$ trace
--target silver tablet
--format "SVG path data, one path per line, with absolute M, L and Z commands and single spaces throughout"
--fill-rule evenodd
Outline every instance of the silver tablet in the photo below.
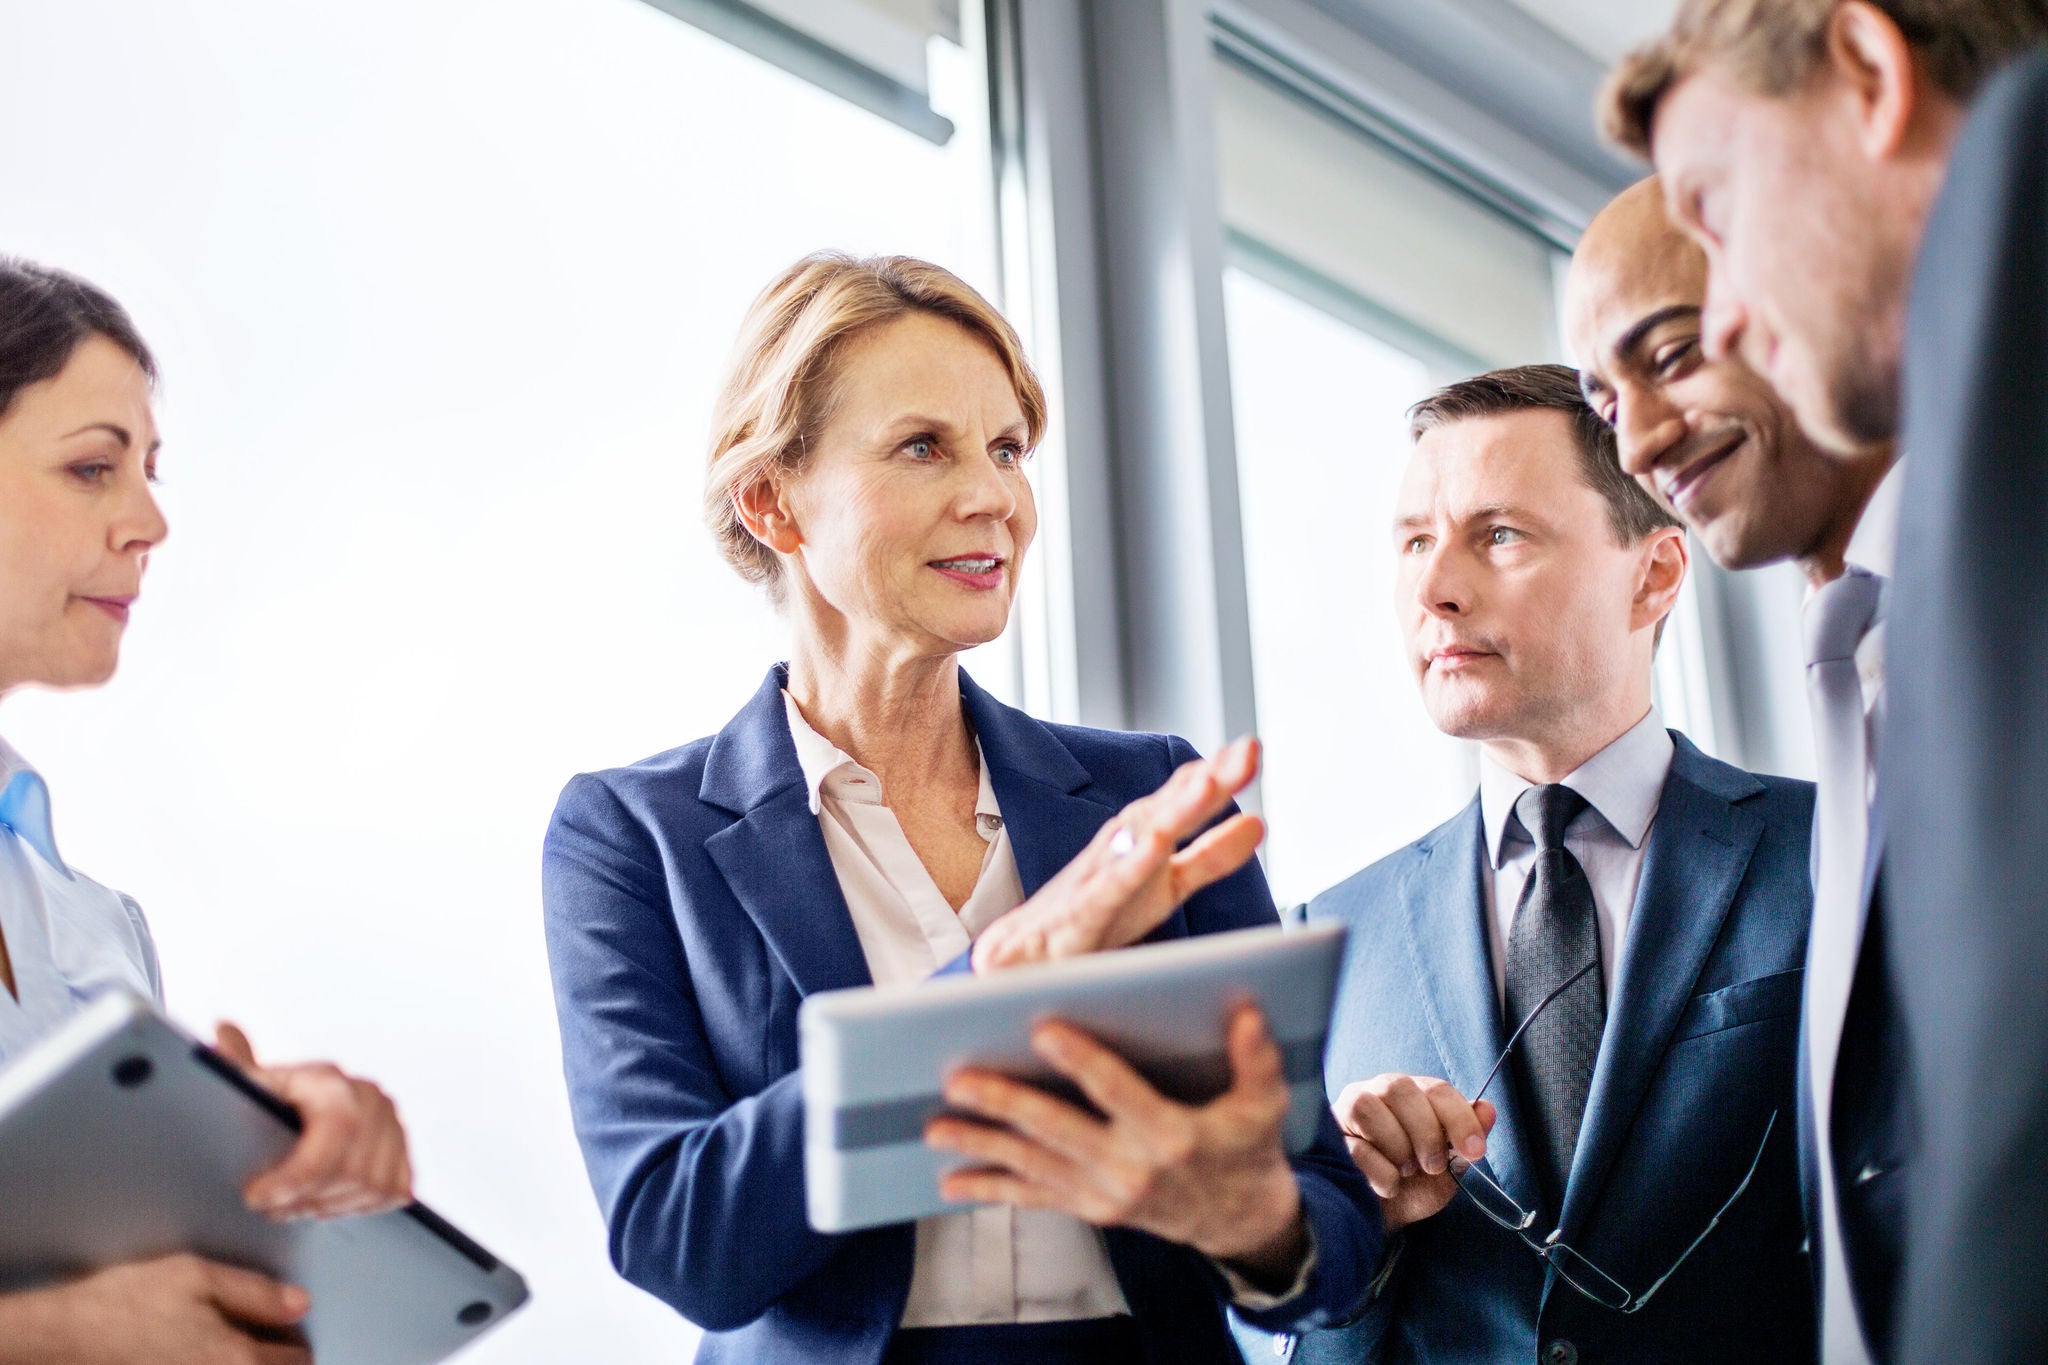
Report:
M 105 995 L 0 1072 L 0 1288 L 26 1288 L 106 1265 L 183 1251 L 261 1271 L 308 1289 L 313 1306 L 304 1327 L 319 1365 L 428 1365 L 446 1358 L 516 1310 L 529 1296 L 522 1277 L 423 1205 L 374 1216 L 281 1224 L 248 1211 L 239 1192 L 246 1180 L 290 1150 L 300 1123 L 295 1112 L 132 994 Z
M 1237 1000 L 1260 1005 L 1280 1046 L 1292 1095 L 1283 1133 L 1290 1153 L 1310 1144 L 1325 1106 L 1322 1058 L 1342 952 L 1343 926 L 1321 923 L 1299 929 L 1260 928 L 1143 946 L 979 977 L 947 977 L 903 987 L 824 991 L 805 1000 L 799 1016 L 805 1109 L 805 1176 L 809 1221 L 819 1231 L 834 1232 L 904 1221 L 961 1208 L 938 1197 L 939 1177 L 960 1160 L 923 1145 L 925 1123 L 945 1110 L 940 1092 L 946 1075 L 969 1064 L 1005 1072 L 1079 1099 L 1029 1048 L 1028 1032 L 1039 1019 L 1064 1018 L 1103 1039 L 1170 1097 L 1192 1104 L 1212 1099 L 1229 1086 L 1224 1023 Z

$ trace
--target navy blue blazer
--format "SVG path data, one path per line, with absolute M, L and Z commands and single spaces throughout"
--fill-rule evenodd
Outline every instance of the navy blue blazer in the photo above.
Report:
M 1777 1117 L 1756 1178 L 1726 1218 L 1641 1312 L 1626 1316 L 1595 1305 L 1547 1274 L 1543 1261 L 1463 1197 L 1394 1238 L 1386 1287 L 1350 1323 L 1302 1338 L 1300 1361 L 1498 1362 L 1783 1361 L 1811 1365 L 1817 1344 L 1795 1150 L 1794 1089 L 1805 945 L 1812 901 L 1808 864 L 1814 797 L 1811 784 L 1750 774 L 1706 757 L 1679 735 L 1675 753 L 1652 830 L 1560 1222 L 1563 1238 L 1638 1294 L 1666 1271 L 1737 1186 L 1775 1110 Z M 1308 916 L 1343 921 L 1351 931 L 1325 1070 L 1328 1093 L 1388 1071 L 1444 1077 L 1469 1096 L 1506 1045 L 1491 960 L 1482 879 L 1488 869 L 1478 801 L 1450 822 L 1315 899 Z M 1511 1071 L 1505 1068 L 1486 1093 L 1499 1109 L 1484 1165 L 1526 1208 L 1542 1208 Z
M 870 975 L 805 787 L 780 694 L 787 674 L 778 667 L 723 732 L 624 769 L 575 777 L 562 794 L 543 846 L 545 922 L 574 1121 L 620 1274 L 707 1329 L 700 1362 L 878 1363 L 903 1314 L 913 1267 L 914 1229 L 908 1224 L 838 1236 L 816 1233 L 806 1221 L 797 1012 L 809 993 L 870 984 Z M 1043 724 L 993 699 L 963 675 L 960 683 L 1029 895 L 1072 859 L 1124 804 L 1157 788 L 1194 750 L 1182 739 Z M 1332 1120 L 1295 1167 L 1319 1258 L 1305 1293 L 1256 1320 L 1276 1329 L 1326 1322 L 1359 1300 L 1381 1259 L 1378 1204 L 1350 1161 Z M 1107 1251 L 1154 1363 L 1234 1362 L 1221 1277 L 1200 1254 L 1138 1232 L 1108 1230 Z M 1254 862 L 1179 908 L 1151 937 L 1165 939 L 1256 926 L 1278 919 L 1262 873 Z

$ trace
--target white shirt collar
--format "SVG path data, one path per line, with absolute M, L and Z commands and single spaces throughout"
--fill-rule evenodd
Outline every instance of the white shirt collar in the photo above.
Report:
M 1633 848 L 1641 848 L 1654 819 L 1668 775 L 1675 746 L 1654 705 L 1640 721 L 1562 780 L 1562 784 L 1577 792 Z M 1504 860 L 1503 846 L 1516 801 L 1532 784 L 1482 755 L 1480 783 L 1482 816 L 1490 865 L 1497 870 Z M 1525 837 L 1517 819 L 1515 829 Z
M 786 717 L 807 788 L 810 811 L 819 814 L 826 793 L 838 800 L 880 805 L 886 804 L 879 777 L 854 760 L 808 724 L 790 691 L 783 689 Z M 977 761 L 980 772 L 976 812 L 985 828 L 991 818 L 1000 827 L 1000 809 L 995 797 L 986 762 L 982 758 L 977 739 Z
M 0 826 L 11 830 L 32 848 L 49 864 L 68 878 L 72 874 L 58 853 L 54 837 L 50 798 L 46 782 L 20 754 L 4 741 L 0 739 Z
M 1845 552 L 1847 562 L 1882 577 L 1891 578 L 1894 569 L 1905 465 L 1905 460 L 1901 458 L 1895 461 L 1873 493 L 1862 514 Z

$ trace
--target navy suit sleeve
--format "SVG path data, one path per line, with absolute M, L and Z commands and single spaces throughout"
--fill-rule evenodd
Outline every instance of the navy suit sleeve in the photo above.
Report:
M 792 1072 L 752 1095 L 731 1094 L 712 1054 L 677 924 L 690 907 L 672 904 L 659 851 L 649 832 L 600 779 L 581 775 L 565 788 L 546 836 L 542 860 L 545 924 L 573 1116 L 590 1176 L 606 1220 L 611 1257 L 620 1274 L 708 1330 L 731 1330 L 752 1321 L 823 1264 L 845 1240 L 812 1231 L 803 1202 L 801 1073 Z
M 1316 1268 L 1302 1294 L 1265 1312 L 1238 1314 L 1245 1322 L 1268 1331 L 1305 1331 L 1344 1317 L 1365 1294 L 1380 1267 L 1383 1239 L 1379 1202 L 1347 1153 L 1331 1113 L 1324 1107 L 1314 1143 L 1292 1161 L 1306 1217 L 1318 1248 Z M 1189 934 L 1196 935 L 1278 924 L 1279 917 L 1261 866 L 1256 860 L 1196 895 L 1184 906 Z M 1173 767 L 1199 756 L 1185 740 L 1169 740 L 1170 757 Z

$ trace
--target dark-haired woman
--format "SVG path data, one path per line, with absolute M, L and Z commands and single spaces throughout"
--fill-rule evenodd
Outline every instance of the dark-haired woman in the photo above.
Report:
M 158 443 L 152 410 L 153 358 L 123 309 L 97 288 L 60 272 L 0 257 L 0 698 L 24 687 L 79 688 L 103 684 L 115 671 L 124 627 L 141 591 L 148 556 L 168 531 L 152 493 Z M 223 1361 L 291 1365 L 311 1358 L 288 1334 L 310 1306 L 303 1291 L 242 1269 L 180 1255 L 100 1271 L 53 1287 L 0 1296 L 0 1365 L 220 1365 Z M 48 786 L 20 755 L 0 740 L 0 1066 L 105 990 L 120 987 L 160 1000 L 157 960 L 147 926 L 135 902 L 84 877 L 60 856 Z M 333 1216 L 387 1209 L 409 1200 L 411 1176 L 404 1133 L 391 1102 L 375 1087 L 323 1063 L 258 1068 L 245 1037 L 223 1024 L 218 1046 L 301 1110 L 305 1135 L 279 1166 L 253 1179 L 245 1193 L 251 1207 L 277 1217 Z

